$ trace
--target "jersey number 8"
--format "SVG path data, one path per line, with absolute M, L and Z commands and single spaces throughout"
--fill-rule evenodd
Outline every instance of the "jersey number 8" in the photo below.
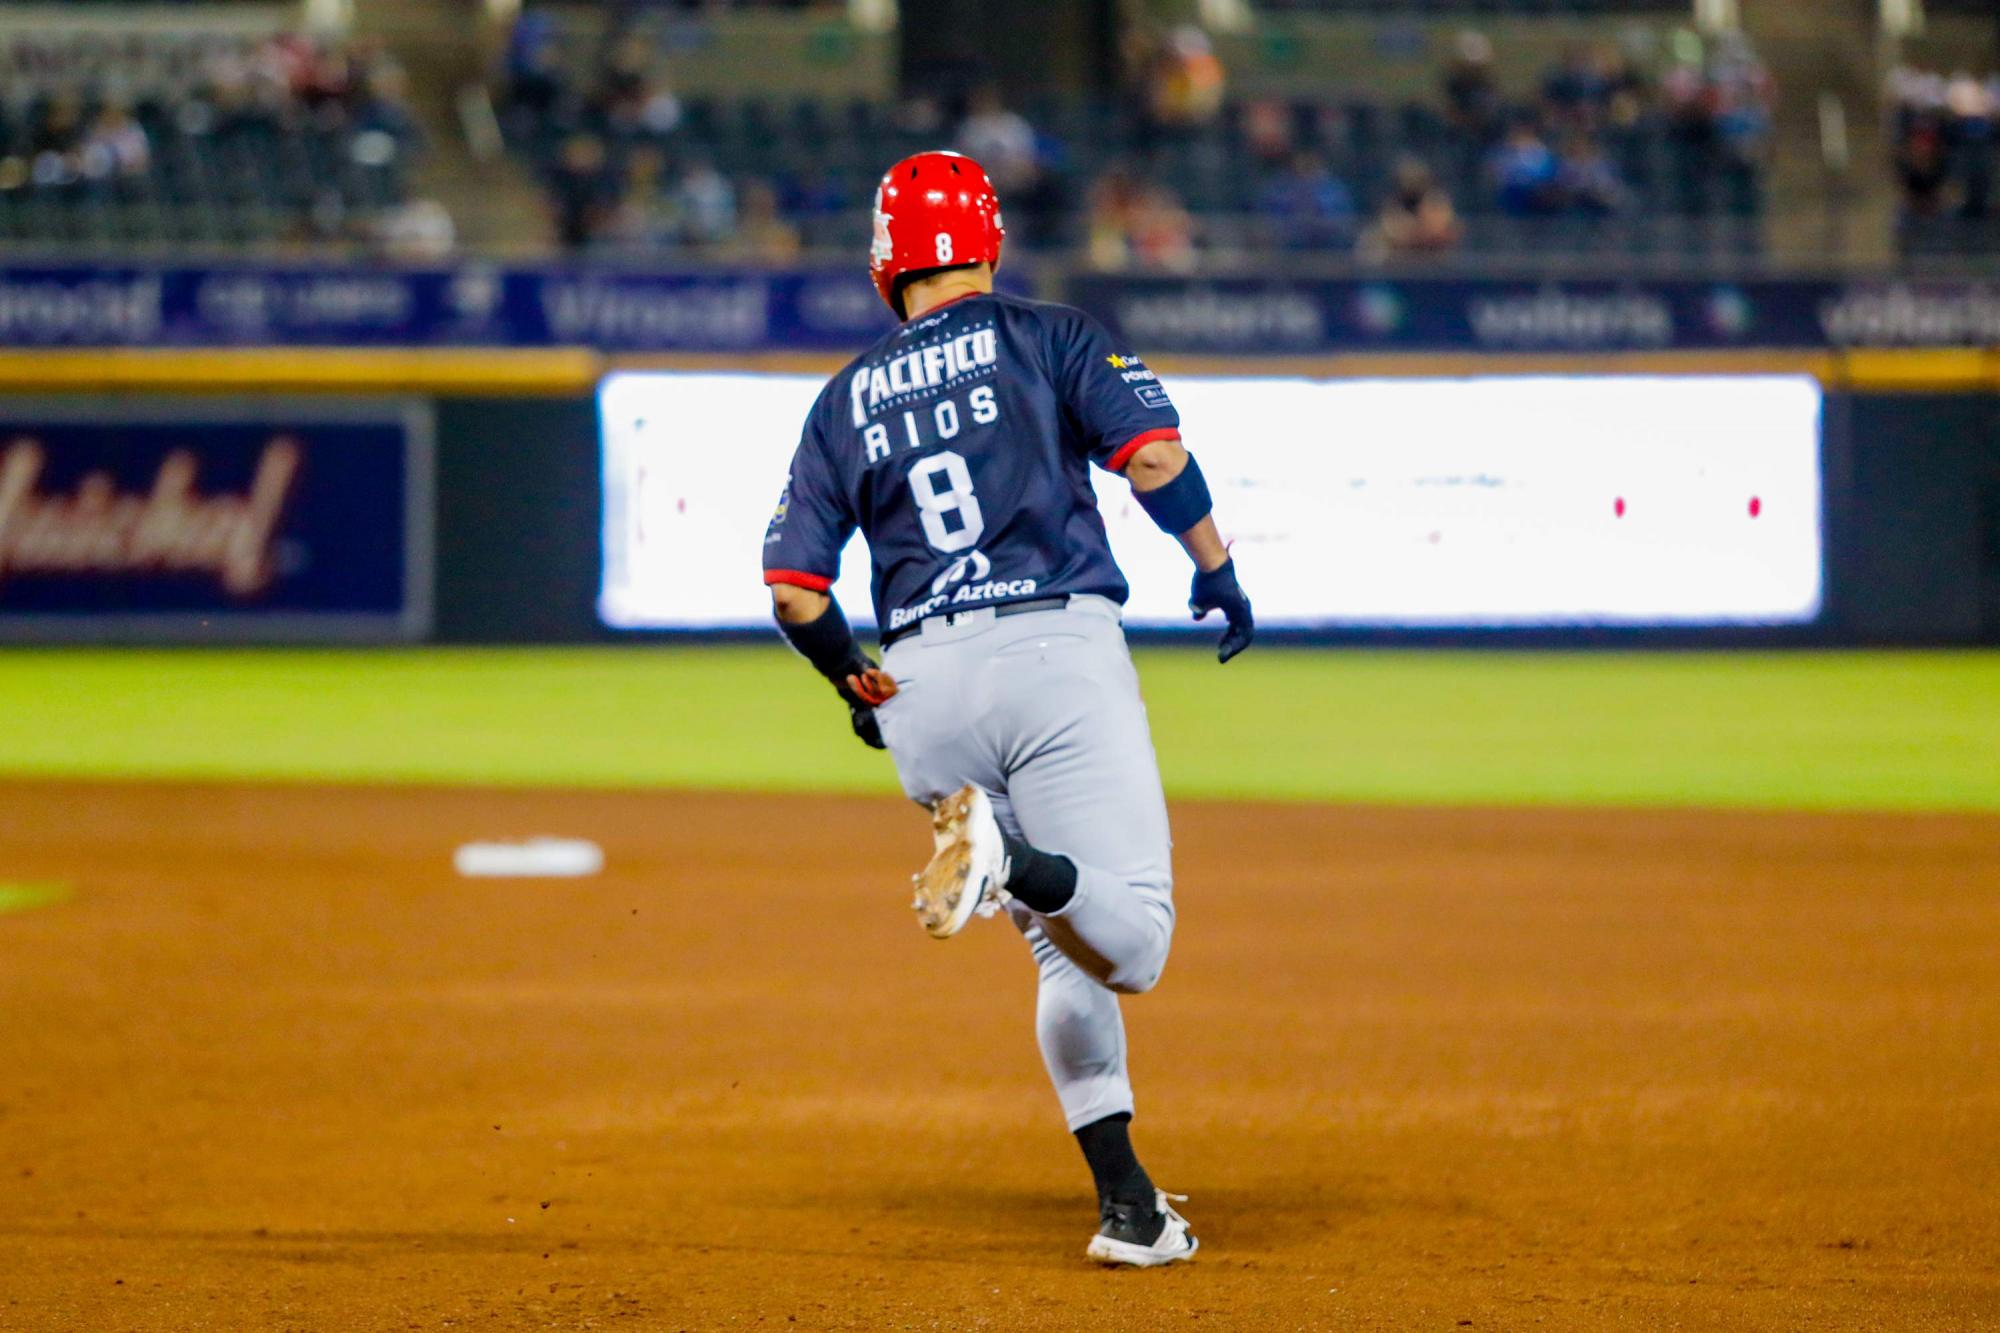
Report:
M 945 450 L 920 460 L 910 469 L 909 482 L 918 507 L 926 540 L 940 552 L 956 552 L 975 546 L 983 534 L 983 517 L 973 486 L 966 460 L 956 452 Z M 955 530 L 947 526 L 946 514 L 958 513 L 959 524 Z M 940 490 L 941 477 L 946 487 Z
M 938 232 L 935 237 L 935 249 L 936 257 L 939 263 L 949 263 L 953 260 L 954 248 L 952 238 L 949 232 Z

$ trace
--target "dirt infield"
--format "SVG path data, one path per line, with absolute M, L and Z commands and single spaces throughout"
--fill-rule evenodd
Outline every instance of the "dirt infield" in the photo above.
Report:
M 899 886 L 926 844 L 919 814 L 889 801 L 338 789 L 0 785 L 0 882 L 66 882 L 71 901 L 0 917 L 0 1329 L 1048 1328 L 1052 1329 L 1995 1328 L 2000 1308 L 2000 820 L 1364 810 L 1196 805 L 1178 808 L 1181 933 L 1162 989 L 1127 1005 L 1142 1106 L 1134 1134 L 1161 1183 L 1186 1193 L 1205 1253 L 1181 1271 L 1104 1273 L 1080 1257 L 1094 1222 L 1083 1163 L 1062 1127 L 1031 1038 L 1032 971 L 1016 936 L 995 922 L 941 946 L 921 936 Z M 448 865 L 457 841 L 542 831 L 599 838 L 610 868 L 591 882 L 466 883 Z

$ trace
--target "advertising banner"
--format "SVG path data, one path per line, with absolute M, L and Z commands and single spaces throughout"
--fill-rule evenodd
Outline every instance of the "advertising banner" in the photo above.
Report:
M 0 346 L 214 346 L 253 345 L 596 347 L 632 351 L 718 351 L 784 348 L 835 350 L 863 345 L 895 325 L 863 268 L 762 272 L 716 271 L 661 273 L 585 268 L 511 268 L 469 263 L 451 269 L 285 268 L 0 267 Z
M 432 448 L 428 408 L 418 404 L 243 402 L 209 405 L 191 399 L 112 403 L 0 402 L 0 639 L 55 641 L 391 641 L 423 638 L 431 623 Z
M 1319 281 L 1200 280 L 1180 278 L 1083 277 L 1071 283 L 1071 297 L 1113 326 L 1129 342 L 1148 350 L 1213 354 L 1287 354 L 1443 351 L 1578 353 L 1628 351 L 2000 346 L 2000 287 L 1976 283 L 1798 279 L 1739 281 L 1537 281 L 1422 279 Z
M 581 346 L 628 352 L 855 351 L 894 325 L 860 264 L 787 270 L 655 270 L 602 266 L 508 266 L 471 262 L 450 268 L 299 267 L 0 266 L 0 346 Z M 1054 293 L 1101 316 L 1137 348 L 1160 352 L 1280 354 L 1386 351 L 1561 352 L 2000 345 L 2000 283 L 1855 279 L 1518 280 L 1495 278 L 1272 279 L 1080 274 L 1064 279 Z M 1027 272 L 1005 267 L 1002 287 L 1027 293 Z
M 1459 380 L 1326 380 L 1184 376 L 1168 386 L 1215 494 L 1216 513 L 1265 627 L 1290 629 L 1804 625 L 1817 620 L 1823 601 L 1820 387 L 1808 377 L 1493 377 Z M 603 384 L 604 572 L 598 608 L 607 626 L 629 629 L 751 628 L 770 623 L 759 548 L 819 379 L 803 376 L 647 373 L 613 375 Z M 1191 568 L 1179 545 L 1152 526 L 1121 477 L 1090 469 L 1114 553 L 1132 586 L 1126 621 L 1147 629 L 1193 630 L 1186 607 Z M 936 590 L 1033 578 L 1041 571 L 1014 569 L 956 546 L 939 552 Z M 848 545 L 834 590 L 853 622 L 874 624 L 867 556 L 859 540 Z M 878 465 L 925 467 L 930 454 L 897 452 Z M 976 495 L 980 460 L 972 456 L 964 487 Z

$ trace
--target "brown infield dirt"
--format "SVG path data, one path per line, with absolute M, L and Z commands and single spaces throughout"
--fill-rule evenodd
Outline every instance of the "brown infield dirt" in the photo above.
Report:
M 262 787 L 0 784 L 0 881 L 67 883 L 71 901 L 0 918 L 0 1322 L 10 1329 L 1343 1329 L 1987 1329 L 2000 1317 L 2000 819 L 1178 806 L 1180 933 L 1161 989 L 1126 1004 L 1141 1108 L 1134 1136 L 1159 1181 L 1180 1192 L 1205 1247 L 1195 1264 L 1160 1272 L 1100 1271 L 1082 1257 L 1095 1221 L 1085 1170 L 1043 1076 L 1032 1035 L 1033 972 L 1012 929 L 992 921 L 940 945 L 917 929 L 902 885 L 929 845 L 922 814 L 893 800 Z M 459 841 L 547 832 L 599 839 L 610 865 L 590 881 L 468 882 L 450 868 Z

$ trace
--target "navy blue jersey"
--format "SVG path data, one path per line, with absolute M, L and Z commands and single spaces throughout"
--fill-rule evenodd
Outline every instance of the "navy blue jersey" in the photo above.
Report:
M 954 300 L 886 336 L 827 383 L 809 414 L 763 548 L 764 581 L 826 590 L 837 575 L 839 552 L 857 527 L 867 540 L 873 563 L 872 593 L 879 626 L 886 632 L 902 631 L 931 615 L 1066 594 L 1095 593 L 1123 602 L 1129 590 L 1110 550 L 1087 470 L 1090 462 L 1121 472 L 1132 454 L 1151 440 L 1179 437 L 1179 417 L 1157 377 L 1091 318 L 1073 308 L 995 293 Z

